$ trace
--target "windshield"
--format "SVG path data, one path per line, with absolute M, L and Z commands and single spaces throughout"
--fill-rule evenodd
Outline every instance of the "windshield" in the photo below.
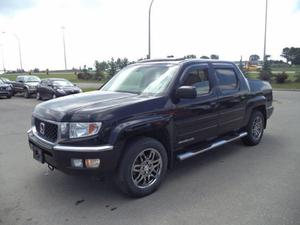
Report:
M 7 82 L 10 80 L 6 78 L 1 78 L 0 77 L 0 81 L 2 79 L 2 81 Z
M 26 78 L 26 82 L 40 82 L 40 78 L 39 78 L 35 76 L 31 76 Z
M 139 94 L 144 95 L 142 94 L 151 95 L 159 95 L 165 92 L 169 86 L 178 68 L 178 65 L 170 64 L 164 64 L 162 65 L 136 65 L 128 67 L 121 71 L 116 75 L 101 89 L 102 91 L 121 92 L 125 92 Z
M 55 86 L 74 86 L 72 83 L 66 80 L 56 80 L 58 81 L 54 81 L 53 84 Z

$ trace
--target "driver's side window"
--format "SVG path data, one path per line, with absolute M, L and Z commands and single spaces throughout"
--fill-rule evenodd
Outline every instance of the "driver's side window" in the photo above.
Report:
M 209 93 L 210 89 L 210 85 L 208 75 L 208 69 L 206 68 L 194 68 L 196 69 L 191 69 L 188 73 L 185 80 L 183 84 L 185 86 L 193 86 L 195 87 L 197 92 L 197 96 L 201 96 L 200 95 Z

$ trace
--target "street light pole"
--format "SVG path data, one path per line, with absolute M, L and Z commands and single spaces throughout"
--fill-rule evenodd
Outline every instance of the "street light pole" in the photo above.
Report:
M 151 57 L 151 11 L 154 0 L 151 0 L 150 6 L 149 9 L 148 25 L 148 57 L 146 58 L 150 59 Z
M 4 45 L 2 44 L 0 44 L 2 56 L 2 62 L 3 72 L 5 73 L 6 72 L 4 58 Z
M 63 44 L 64 58 L 65 70 L 67 70 L 67 67 L 66 54 L 65 39 L 65 31 L 64 33 L 65 27 L 63 26 L 60 28 L 62 29 L 63 37 Z
M 20 66 L 21 71 L 23 71 L 22 61 L 21 46 L 21 42 L 19 36 L 17 34 L 13 33 L 12 35 L 17 39 L 18 45 L 19 58 Z M 4 34 L 7 32 L 3 31 L 1 32 Z
M 15 34 L 14 35 L 16 38 L 18 42 L 19 57 L 20 64 L 20 68 L 23 73 L 22 61 L 21 46 L 20 38 Z
M 267 27 L 268 11 L 268 0 L 266 0 L 265 16 L 265 24 L 264 39 L 264 47 L 263 58 L 265 64 L 266 58 L 266 49 L 267 33 Z

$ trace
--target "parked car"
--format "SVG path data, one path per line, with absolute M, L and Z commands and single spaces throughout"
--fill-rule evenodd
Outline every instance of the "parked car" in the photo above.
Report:
M 17 76 L 16 81 L 13 85 L 14 85 L 14 92 L 15 94 L 19 93 L 23 93 L 23 94 L 25 98 L 29 98 L 32 96 L 30 95 L 36 94 L 37 86 L 41 80 L 40 79 L 39 77 L 30 75 L 20 75 L 22 76 Z
M 78 87 L 73 84 L 69 81 L 65 79 L 55 78 L 49 78 L 41 81 L 39 85 L 37 87 L 37 92 L 36 97 L 38 100 L 43 99 L 54 99 L 54 98 L 68 95 L 75 94 L 82 92 L 82 90 Z
M 6 84 L 10 84 L 12 88 L 12 95 L 14 95 L 14 87 L 15 81 L 12 81 L 7 78 L 3 77 L 0 77 L 0 81 L 1 80 Z
M 11 84 L 4 83 L 2 79 L 0 79 L 0 96 L 4 96 L 8 98 L 11 98 L 13 94 L 13 89 Z
M 246 79 L 237 66 L 230 62 L 224 61 L 196 60 L 177 60 L 153 60 L 143 61 L 129 66 L 121 71 L 116 75 L 98 91 L 74 95 L 42 103 L 35 107 L 32 118 L 32 128 L 28 131 L 29 145 L 33 152 L 33 157 L 41 163 L 47 163 L 50 169 L 57 169 L 70 174 L 100 175 L 114 174 L 120 189 L 131 196 L 138 197 L 150 194 L 156 190 L 164 179 L 167 169 L 173 167 L 175 160 L 181 161 L 241 138 L 246 145 L 257 145 L 261 140 L 269 118 L 274 110 L 272 104 L 273 98 L 271 85 L 264 81 Z

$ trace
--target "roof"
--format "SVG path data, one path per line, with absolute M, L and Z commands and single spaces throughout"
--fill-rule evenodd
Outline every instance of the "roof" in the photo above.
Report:
M 165 59 L 148 59 L 137 62 L 138 63 L 166 63 L 177 64 L 194 63 L 228 63 L 232 64 L 232 62 L 230 61 L 224 61 L 209 59 L 193 59 L 175 58 L 167 58 Z
M 60 78 L 44 78 L 41 80 L 46 81 L 44 80 L 58 81 L 64 81 L 68 79 Z

